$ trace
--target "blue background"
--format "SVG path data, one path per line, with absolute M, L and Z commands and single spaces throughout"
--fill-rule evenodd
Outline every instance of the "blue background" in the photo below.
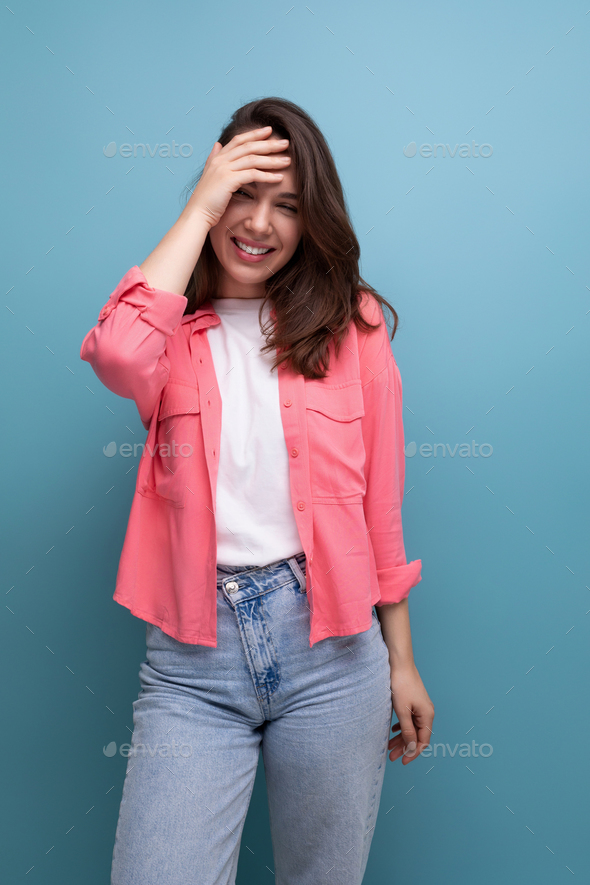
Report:
M 362 250 L 362 275 L 395 305 L 402 321 L 392 346 L 404 381 L 404 423 L 408 445 L 404 527 L 408 559 L 423 559 L 423 580 L 409 595 L 415 659 L 436 710 L 433 742 L 491 744 L 488 758 L 444 754 L 389 764 L 365 884 L 553 883 L 590 880 L 587 735 L 590 602 L 588 432 L 590 269 L 588 246 L 588 105 L 590 14 L 581 2 L 418 3 L 206 4 L 178 2 L 62 3 L 14 2 L 0 12 L 3 109 L 3 324 L 3 612 L 0 618 L 3 686 L 4 874 L 8 883 L 107 883 L 126 760 L 102 749 L 129 741 L 146 625 L 111 599 L 134 486 L 136 459 L 103 456 L 103 446 L 146 439 L 134 404 L 107 391 L 79 357 L 80 343 L 123 274 L 149 254 L 182 211 L 181 194 L 236 106 L 266 95 L 284 96 L 303 106 L 322 128 L 334 153 Z M 263 771 L 260 766 L 242 843 L 238 884 L 271 882 L 272 859 Z M 171 143 L 193 145 L 189 159 L 104 157 L 108 143 Z M 404 156 L 408 144 L 491 144 L 490 157 Z M 491 445 L 489 458 L 450 456 L 457 442 Z M 450 448 L 426 458 L 418 447 L 436 442 Z

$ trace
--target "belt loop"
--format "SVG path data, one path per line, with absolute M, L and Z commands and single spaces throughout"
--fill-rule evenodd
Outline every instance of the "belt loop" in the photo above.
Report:
M 296 556 L 292 556 L 287 560 L 293 572 L 299 583 L 302 592 L 306 592 L 306 577 L 302 571 L 297 561 Z

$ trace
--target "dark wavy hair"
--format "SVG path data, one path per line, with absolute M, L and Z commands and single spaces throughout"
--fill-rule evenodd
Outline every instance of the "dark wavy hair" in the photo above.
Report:
M 223 147 L 238 133 L 271 125 L 273 137 L 289 139 L 288 152 L 292 158 L 299 197 L 299 211 L 302 224 L 302 236 L 295 252 L 287 264 L 265 281 L 265 296 L 259 312 L 259 324 L 266 341 L 260 352 L 279 348 L 279 353 L 271 368 L 289 359 L 294 371 L 308 378 L 324 378 L 329 368 L 329 343 L 333 337 L 336 357 L 351 320 L 365 333 L 379 326 L 370 324 L 361 313 L 361 292 L 370 292 L 382 307 L 387 306 L 394 318 L 392 340 L 397 329 L 398 316 L 392 305 L 363 280 L 359 272 L 360 247 L 350 220 L 342 187 L 331 152 L 323 135 L 307 113 L 291 101 L 276 97 L 267 97 L 247 103 L 234 112 L 218 139 Z M 209 299 L 217 295 L 219 263 L 208 235 L 184 294 L 189 299 L 184 314 L 193 313 Z M 262 310 L 269 300 L 276 311 L 276 324 L 270 318 L 264 327 L 262 321 Z M 187 201 L 203 173 L 204 165 L 184 192 Z

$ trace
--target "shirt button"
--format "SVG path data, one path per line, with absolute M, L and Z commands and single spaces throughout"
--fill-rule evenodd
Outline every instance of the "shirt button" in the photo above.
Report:
M 299 453 L 298 449 L 297 448 L 293 448 L 291 451 L 291 454 L 293 457 L 297 457 Z
M 230 593 L 232 593 L 236 592 L 239 588 L 239 586 L 237 582 L 233 581 L 228 581 L 225 585 L 226 590 Z
M 289 399 L 288 399 L 284 401 L 284 403 L 285 407 L 289 407 L 292 405 L 292 401 Z
M 98 320 L 101 321 L 108 317 L 114 308 L 113 303 L 109 302 L 103 306 L 98 315 Z
M 300 500 L 297 504 L 297 507 L 300 511 L 305 509 L 305 502 L 301 501 Z

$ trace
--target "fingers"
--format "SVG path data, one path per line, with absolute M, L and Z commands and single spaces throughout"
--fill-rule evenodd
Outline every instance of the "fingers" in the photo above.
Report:
M 227 152 L 232 149 L 249 141 L 254 141 L 257 139 L 268 139 L 271 133 L 271 127 L 269 126 L 243 132 L 236 135 L 222 148 Z M 260 141 L 260 143 L 269 143 Z M 216 142 L 217 145 L 220 142 Z
M 267 138 L 271 134 L 272 128 L 271 126 L 267 126 L 243 132 L 236 135 L 232 138 L 230 143 L 241 144 L 249 140 L 252 140 L 256 138 Z
M 391 761 L 395 761 L 402 756 L 404 760 L 408 757 L 404 757 L 404 744 L 400 736 L 399 736 L 389 741 L 388 745 L 388 749 L 389 757 Z M 406 760 L 411 762 L 411 759 Z
M 400 721 L 391 726 L 391 731 L 400 731 L 400 733 L 389 740 L 388 745 L 391 760 L 395 761 L 400 755 L 404 755 L 404 764 L 414 758 L 416 758 L 424 744 L 420 745 L 418 735 L 414 727 L 410 713 L 410 716 L 401 716 Z
M 390 727 L 393 732 L 400 731 L 400 733 L 388 740 L 388 751 L 390 754 L 390 759 L 394 761 L 401 756 L 403 756 L 403 764 L 406 764 L 419 756 L 424 748 L 428 746 L 431 740 L 432 730 L 428 723 L 418 724 L 417 730 L 409 726 L 404 729 L 398 721 Z M 431 717 L 428 722 L 433 722 Z
M 235 136 L 224 148 L 224 153 L 233 160 L 239 158 L 243 158 L 249 154 L 256 154 L 256 160 L 260 159 L 261 154 L 269 154 L 287 150 L 289 146 L 289 139 L 264 138 L 264 136 L 256 135 L 256 131 L 253 133 L 243 133 L 239 136 Z
M 260 170 L 258 171 L 277 173 L 284 169 L 289 168 L 291 160 L 289 156 L 263 156 L 249 154 L 231 160 L 231 172 L 238 172 Z
M 211 162 L 223 148 L 220 142 L 216 141 L 213 146 L 212 150 L 211 150 L 205 165 L 207 169 Z
M 401 736 L 403 739 L 405 748 L 405 752 L 409 757 L 415 754 L 417 744 L 418 736 L 415 729 L 411 710 L 406 707 L 404 711 L 399 716 L 399 722 L 401 726 Z
M 432 730 L 427 723 L 418 726 L 418 741 L 421 746 L 427 746 L 431 739 L 432 734 Z
M 389 742 L 388 751 L 390 760 L 395 761 L 401 757 L 403 766 L 410 763 L 410 762 L 419 757 L 421 749 L 423 749 L 419 743 L 415 748 L 414 752 L 410 754 L 411 748 L 411 742 L 407 746 L 399 737 Z

